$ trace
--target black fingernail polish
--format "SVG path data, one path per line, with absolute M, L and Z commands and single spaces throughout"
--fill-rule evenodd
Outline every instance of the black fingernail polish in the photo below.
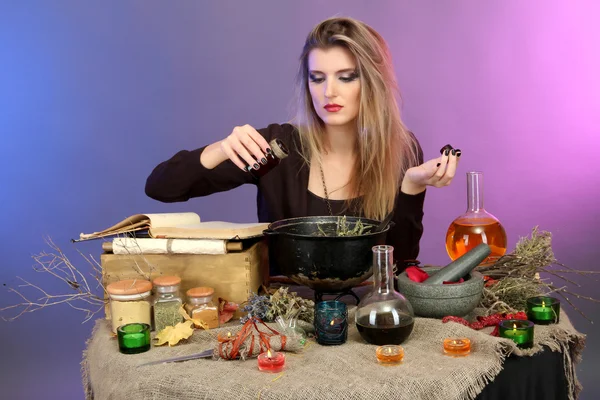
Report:
M 244 166 L 244 171 L 249 172 L 251 168 L 248 164 L 245 168 Z
M 456 156 L 459 157 L 460 157 L 462 153 L 460 149 L 456 149 Z
M 445 149 L 444 155 L 447 156 L 448 156 L 450 151 L 448 148 L 446 151 Z
M 445 151 L 448 151 L 452 149 L 453 147 L 449 144 L 445 145 L 441 150 L 440 148 L 440 154 L 444 154 Z
M 456 150 L 454 149 L 451 151 L 452 155 L 456 155 Z
M 257 170 L 260 168 L 259 164 L 257 163 L 256 162 L 253 166 L 254 169 Z
M 437 163 L 436 167 L 439 167 L 441 164 L 442 163 Z
M 267 163 L 267 159 L 263 157 L 261 160 L 261 163 L 264 165 L 268 164 Z
M 272 152 L 271 148 L 267 148 L 266 151 L 268 154 L 271 154 Z

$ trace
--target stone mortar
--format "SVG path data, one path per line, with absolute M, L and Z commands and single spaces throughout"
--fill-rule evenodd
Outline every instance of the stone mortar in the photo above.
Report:
M 455 284 L 428 284 L 411 281 L 406 274 L 406 272 L 402 272 L 397 279 L 399 292 L 405 296 L 412 305 L 415 315 L 423 317 L 436 318 L 441 318 L 445 316 L 465 316 L 475 308 L 479 303 L 482 297 L 484 282 L 482 274 L 476 271 L 472 271 L 471 274 L 466 276 L 464 282 Z M 425 267 L 421 269 L 430 274 L 440 269 L 440 267 Z

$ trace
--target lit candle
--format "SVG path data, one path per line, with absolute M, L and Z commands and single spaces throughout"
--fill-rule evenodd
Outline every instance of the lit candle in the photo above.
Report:
M 347 309 L 347 305 L 340 301 L 332 300 L 318 302 L 315 306 L 315 313 L 314 324 L 317 342 L 322 345 L 339 345 L 345 343 L 347 339 L 348 330 Z
M 230 341 L 232 338 L 231 332 L 227 332 L 227 334 L 226 336 L 221 333 L 218 334 L 217 337 L 218 342 L 221 343 Z
M 285 354 L 281 352 L 271 352 L 269 348 L 266 353 L 261 353 L 258 357 L 258 367 L 260 371 L 275 373 L 280 372 L 284 369 L 285 363 Z
M 117 327 L 117 334 L 119 349 L 120 352 L 124 354 L 135 354 L 147 351 L 151 348 L 150 333 L 150 325 L 143 323 L 131 323 Z
M 445 354 L 454 357 L 459 357 L 466 356 L 470 353 L 471 349 L 471 343 L 470 339 L 466 338 L 446 338 L 443 342 L 443 349 Z
M 523 320 L 505 320 L 499 323 L 499 333 L 500 337 L 511 339 L 516 343 L 518 348 L 530 348 L 533 346 L 534 330 L 534 322 Z
M 401 364 L 404 356 L 404 351 L 402 347 L 398 345 L 385 345 L 377 347 L 376 352 L 376 356 L 379 363 L 386 366 L 395 365 Z
M 527 299 L 527 318 L 536 324 L 545 325 L 559 322 L 560 312 L 560 302 L 557 298 L 546 296 L 541 296 L 537 297 L 534 297 Z

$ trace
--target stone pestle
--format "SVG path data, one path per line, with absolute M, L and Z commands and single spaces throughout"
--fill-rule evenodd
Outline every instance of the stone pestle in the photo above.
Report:
M 446 281 L 455 281 L 467 275 L 485 259 L 491 252 L 490 247 L 485 243 L 481 243 L 463 255 L 446 266 L 440 269 L 429 277 L 422 283 L 429 284 L 441 284 Z

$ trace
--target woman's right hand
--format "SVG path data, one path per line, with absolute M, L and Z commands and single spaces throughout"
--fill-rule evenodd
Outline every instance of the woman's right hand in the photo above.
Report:
M 207 146 L 201 155 L 200 162 L 207 168 L 211 169 L 215 167 L 225 160 L 229 159 L 243 171 L 247 171 L 246 167 L 247 165 L 251 168 L 258 169 L 261 164 L 267 164 L 266 154 L 271 151 L 267 142 L 263 136 L 255 129 L 248 124 L 235 127 L 229 135 L 225 139 Z
M 241 169 L 245 171 L 247 164 L 250 168 L 259 169 L 259 164 L 267 164 L 266 154 L 270 150 L 269 145 L 263 136 L 255 129 L 251 125 L 247 125 L 234 127 L 232 133 L 220 142 L 220 149 L 231 161 Z
M 266 157 L 267 151 L 271 151 L 267 142 L 258 131 L 251 126 L 247 124 L 243 126 L 236 126 L 230 134 L 225 139 L 221 140 L 221 151 L 236 165 L 241 169 L 246 171 L 246 164 L 251 168 L 258 169 L 260 163 L 264 165 L 267 161 Z

